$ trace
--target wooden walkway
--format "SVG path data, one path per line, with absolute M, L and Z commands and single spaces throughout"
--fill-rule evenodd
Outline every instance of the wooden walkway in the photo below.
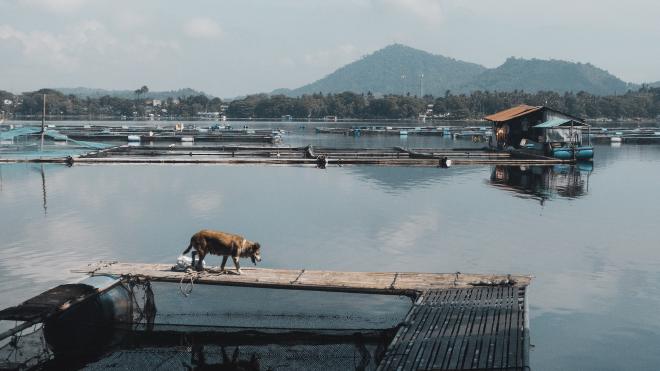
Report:
M 104 275 L 127 276 L 145 278 L 155 282 L 180 282 L 187 279 L 193 278 L 196 283 L 200 284 L 305 290 L 399 295 L 406 295 L 416 299 L 421 294 L 427 290 L 499 285 L 516 285 L 527 286 L 532 277 L 524 275 L 504 275 L 444 273 L 382 272 L 354 272 L 278 269 L 253 268 L 249 267 L 242 268 L 243 274 L 238 276 L 230 267 L 226 273 L 219 272 L 216 268 L 210 268 L 202 272 L 194 272 L 190 273 L 173 271 L 171 264 L 151 264 L 108 262 L 97 262 L 72 272 L 94 275 Z
M 167 264 L 141 264 L 110 262 L 98 262 L 76 271 L 93 275 L 113 275 L 127 277 L 142 277 L 153 281 L 174 282 L 194 278 L 196 283 L 235 286 L 400 295 L 407 295 L 413 299 L 414 303 L 405 320 L 399 327 L 378 368 L 384 370 L 528 370 L 528 339 L 526 299 L 526 288 L 532 279 L 528 275 L 497 275 L 450 273 L 371 272 L 350 272 L 243 268 L 244 274 L 221 273 L 212 269 L 198 273 L 174 272 Z

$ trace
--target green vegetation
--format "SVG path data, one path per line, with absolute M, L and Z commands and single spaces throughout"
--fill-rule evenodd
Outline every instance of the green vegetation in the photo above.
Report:
M 509 58 L 505 63 L 496 68 L 487 70 L 462 87 L 463 91 L 487 90 L 496 91 L 508 91 L 521 90 L 535 92 L 544 90 L 561 92 L 568 91 L 576 92 L 583 91 L 598 95 L 621 94 L 632 88 L 637 88 L 632 84 L 627 83 L 610 74 L 606 71 L 589 64 L 575 63 L 557 60 L 541 60 L 535 59 L 529 60 L 514 58 Z
M 143 89 L 129 90 L 113 90 L 97 89 L 81 87 L 75 88 L 58 88 L 52 89 L 58 91 L 65 95 L 74 95 L 81 98 L 100 98 L 105 96 L 121 98 L 134 98 L 137 90 Z M 151 91 L 147 89 L 145 92 L 141 92 L 142 97 L 146 99 L 157 99 L 164 100 L 168 98 L 174 98 L 190 96 L 204 95 L 208 95 L 200 91 L 188 88 L 169 91 Z
M 423 93 L 438 96 L 443 95 L 446 90 L 462 93 L 469 93 L 475 91 L 504 91 L 511 92 L 517 90 L 532 92 L 542 91 L 573 92 L 585 91 L 592 94 L 605 95 L 621 94 L 630 89 L 636 89 L 640 86 L 627 83 L 605 71 L 590 64 L 576 63 L 557 60 L 530 60 L 510 58 L 498 68 L 488 69 L 480 65 L 432 54 L 402 45 L 396 44 L 382 49 L 345 66 L 315 82 L 293 90 L 283 89 L 276 90 L 272 93 L 293 96 L 321 92 L 325 94 L 349 91 L 357 93 L 392 94 L 420 94 L 423 79 Z
M 614 120 L 643 118 L 654 119 L 660 116 L 660 88 L 644 87 L 618 95 L 601 96 L 584 92 L 563 94 L 546 91 L 531 93 L 521 91 L 503 92 L 476 91 L 470 94 L 453 94 L 448 90 L 441 96 L 388 95 L 380 96 L 347 92 L 336 94 L 323 94 L 319 93 L 294 97 L 260 94 L 225 102 L 218 98 L 209 99 L 206 95 L 171 98 L 158 102 L 150 99 L 137 98 L 137 90 L 134 98 L 121 98 L 106 96 L 98 98 L 80 98 L 73 95 L 65 95 L 55 90 L 45 89 L 16 96 L 0 90 L 0 111 L 4 111 L 7 117 L 20 118 L 40 117 L 42 106 L 42 94 L 47 94 L 47 114 L 67 118 L 93 119 L 104 118 L 142 118 L 151 114 L 164 119 L 181 119 L 199 117 L 201 112 L 222 112 L 229 118 L 278 119 L 287 114 L 297 119 L 313 118 L 318 119 L 327 116 L 358 119 L 412 119 L 425 112 L 431 104 L 433 116 L 444 119 L 476 119 L 488 114 L 520 104 L 545 105 L 581 117 L 593 119 L 606 118 Z M 10 99 L 11 104 L 3 104 L 4 99 Z
M 72 94 L 66 95 L 57 90 L 47 89 L 24 93 L 16 96 L 8 92 L 0 91 L 0 111 L 4 111 L 6 116 L 20 119 L 33 117 L 41 115 L 43 102 L 43 94 L 47 94 L 46 105 L 46 111 L 48 115 L 69 118 L 93 119 L 102 118 L 118 118 L 122 116 L 139 118 L 151 115 L 167 118 L 194 117 L 200 112 L 219 112 L 224 108 L 222 100 L 218 98 L 210 98 L 203 94 L 163 99 L 147 99 L 143 97 L 148 94 L 148 87 L 144 86 L 131 92 L 131 98 L 114 97 L 107 95 L 95 98 L 77 96 Z M 9 105 L 3 105 L 4 99 L 8 99 L 13 102 Z
M 331 114 L 343 118 L 370 119 L 403 119 L 416 118 L 418 114 L 424 113 L 429 105 L 433 105 L 433 115 L 447 119 L 477 119 L 489 114 L 520 104 L 545 105 L 581 117 L 590 119 L 605 118 L 614 120 L 643 118 L 654 119 L 660 115 L 660 88 L 643 87 L 635 91 L 629 91 L 622 95 L 600 96 L 584 92 L 563 94 L 547 91 L 529 93 L 521 91 L 505 92 L 476 91 L 470 94 L 453 94 L 448 90 L 441 98 L 427 95 L 422 98 L 410 95 L 386 95 L 378 98 L 370 93 L 362 94 L 347 92 L 325 95 L 320 93 L 293 98 L 281 95 L 269 96 L 264 94 L 251 96 L 229 102 L 228 117 L 278 118 L 284 115 L 291 115 L 296 118 L 320 118 Z

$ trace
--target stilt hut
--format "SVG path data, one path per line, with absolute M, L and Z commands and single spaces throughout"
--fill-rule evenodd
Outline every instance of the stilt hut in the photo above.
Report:
M 589 159 L 593 157 L 593 147 L 587 146 L 582 146 L 583 129 L 588 128 L 583 119 L 543 106 L 520 105 L 483 117 L 492 123 L 493 127 L 490 143 L 492 147 L 503 150 L 510 149 L 520 149 L 534 151 L 561 158 Z

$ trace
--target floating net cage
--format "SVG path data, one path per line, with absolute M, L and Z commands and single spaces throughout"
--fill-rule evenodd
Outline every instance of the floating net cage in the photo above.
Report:
M 112 145 L 105 143 L 76 140 L 69 138 L 56 130 L 49 129 L 44 132 L 43 141 L 41 138 L 41 129 L 36 127 L 20 127 L 12 129 L 0 131 L 0 157 L 9 157 L 16 159 L 55 158 L 79 155 L 95 150 L 110 148 Z
M 182 295 L 179 284 L 155 283 L 128 280 L 111 293 L 113 305 L 112 316 L 131 319 L 110 326 L 93 320 L 97 315 L 79 314 L 71 318 L 36 325 L 0 342 L 0 368 L 26 369 L 35 367 L 39 369 L 196 369 L 267 370 L 375 370 L 398 326 L 412 305 L 408 297 L 354 294 L 196 285 L 189 296 Z

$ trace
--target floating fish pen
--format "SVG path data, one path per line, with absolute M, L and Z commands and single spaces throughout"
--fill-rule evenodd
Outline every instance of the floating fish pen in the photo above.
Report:
M 111 163 L 152 164 L 251 164 L 274 165 L 306 165 L 318 167 L 352 165 L 413 166 L 448 167 L 454 165 L 472 165 L 487 164 L 510 165 L 550 165 L 575 163 L 571 159 L 565 160 L 547 157 L 523 151 L 496 151 L 486 148 L 419 148 L 411 149 L 399 147 L 385 148 L 339 148 L 329 147 L 239 146 L 172 145 L 167 146 L 149 145 L 123 145 L 91 151 L 80 155 L 55 158 L 0 158 L 0 162 L 38 162 L 76 164 L 107 164 Z
M 611 143 L 623 143 L 646 144 L 655 144 L 660 143 L 660 128 L 636 128 L 632 129 L 628 128 L 614 128 L 610 129 L 606 128 L 594 128 L 591 135 L 591 140 L 596 143 L 602 143 L 606 144 Z
M 486 138 L 492 134 L 491 130 L 486 127 L 466 127 L 462 126 L 458 127 L 450 126 L 426 126 L 422 127 L 418 126 L 360 126 L 356 127 L 319 127 L 315 128 L 317 133 L 326 134 L 337 134 L 357 136 L 364 135 L 394 135 L 405 136 L 409 135 L 428 136 L 445 136 L 457 139 L 462 138 L 469 138 L 473 139 L 477 137 L 482 138 Z
M 5 360 L 0 367 L 97 368 L 125 365 L 135 368 L 153 368 L 155 364 L 165 368 L 219 367 L 223 369 L 234 369 L 411 370 L 529 370 L 529 321 L 527 293 L 532 276 L 451 273 L 357 272 L 245 268 L 242 275 L 223 273 L 214 267 L 201 272 L 173 270 L 172 265 L 99 262 L 74 271 L 90 276 L 79 283 L 58 286 L 20 304 L 0 311 L 0 320 L 21 322 L 0 335 L 0 356 Z M 370 300 L 376 300 L 382 309 L 357 320 L 341 311 L 350 312 Z M 204 325 L 215 313 L 208 305 L 225 301 L 234 307 L 215 325 Z M 323 324 L 292 310 L 289 300 L 300 300 L 299 306 L 318 302 L 315 315 Z M 175 323 L 167 317 L 169 308 L 187 308 L 192 311 L 183 323 Z M 249 327 L 244 324 L 264 319 L 276 321 L 276 326 Z M 396 316 L 379 321 L 374 319 L 396 311 Z M 238 311 L 239 306 L 250 306 L 261 309 Z M 355 323 L 365 323 L 364 329 L 350 328 Z M 253 294 L 253 299 L 229 300 Z M 283 311 L 283 316 L 269 313 L 273 309 Z M 288 326 L 285 321 L 295 321 L 295 326 Z M 277 309 L 279 302 L 285 302 L 283 309 Z
M 282 132 L 278 130 L 252 129 L 244 129 L 238 130 L 234 129 L 184 128 L 178 129 L 167 127 L 145 127 L 81 126 L 61 126 L 59 127 L 50 127 L 47 131 L 50 135 L 51 139 L 61 141 L 71 140 L 82 141 L 113 142 L 142 142 L 146 143 L 157 142 L 220 142 L 243 143 L 276 143 L 280 141 Z M 33 136 L 41 136 L 40 127 L 28 127 L 15 128 L 3 133 L 8 137 L 14 134 Z

